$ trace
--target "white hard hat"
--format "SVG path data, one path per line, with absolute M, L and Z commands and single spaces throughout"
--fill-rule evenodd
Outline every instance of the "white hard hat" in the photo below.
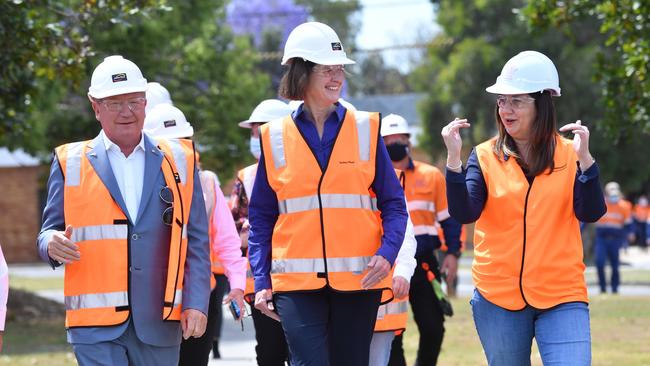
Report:
M 355 62 L 347 57 L 340 40 L 337 34 L 332 28 L 325 24 L 317 22 L 308 22 L 300 25 L 293 29 L 286 42 L 284 49 L 284 53 L 281 64 L 286 65 L 291 58 L 298 57 L 322 65 L 337 65 L 354 64 Z
M 168 104 L 173 105 L 169 91 L 163 86 L 157 82 L 149 82 L 148 87 L 146 91 L 146 95 L 147 103 L 145 108 L 145 112 L 148 113 L 156 106 L 159 104 Z
M 381 135 L 382 137 L 390 135 L 401 134 L 405 134 L 410 135 L 409 127 L 407 122 L 402 116 L 394 114 L 390 114 L 387 116 L 382 118 L 381 125 Z
M 608 182 L 605 186 L 605 194 L 609 196 L 621 196 L 622 194 L 620 189 L 620 185 L 617 182 L 613 181 L 612 182 Z
M 112 96 L 138 92 L 145 92 L 147 89 L 147 81 L 143 76 L 137 65 L 131 61 L 126 59 L 119 55 L 113 55 L 105 58 L 103 62 L 98 65 L 93 72 L 89 89 L 88 95 L 93 98 L 100 99 Z
M 251 128 L 252 123 L 265 123 L 291 114 L 292 110 L 287 103 L 285 103 L 277 99 L 267 99 L 258 104 L 252 112 L 249 118 L 246 120 L 239 122 L 239 126 L 245 128 Z
M 488 93 L 509 95 L 535 93 L 549 90 L 552 96 L 560 96 L 559 78 L 558 73 L 553 63 L 548 57 L 541 53 L 536 51 L 523 51 L 507 61 L 497 79 L 495 84 L 485 89 Z
M 150 113 L 146 114 L 143 129 L 144 132 L 154 137 L 163 138 L 184 138 L 192 136 L 194 131 L 192 127 L 181 110 L 169 104 L 159 104 L 152 109 Z

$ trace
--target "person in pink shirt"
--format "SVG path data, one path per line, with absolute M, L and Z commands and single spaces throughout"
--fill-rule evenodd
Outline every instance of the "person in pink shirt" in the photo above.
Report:
M 7 307 L 8 292 L 9 288 L 8 269 L 2 250 L 0 245 L 0 352 L 2 351 L 3 345 L 3 338 L 5 327 L 5 323 Z
M 216 282 L 216 287 L 214 282 L 210 301 L 206 331 L 202 337 L 183 340 L 181 344 L 179 365 L 207 365 L 215 332 L 220 333 L 222 315 L 221 310 L 221 303 L 226 287 L 224 283 L 226 277 L 230 286 L 230 292 L 223 301 L 224 305 L 233 301 L 240 307 L 242 317 L 245 311 L 244 298 L 244 292 L 246 281 L 246 260 L 242 255 L 240 247 L 240 239 L 226 200 L 219 186 L 219 180 L 215 173 L 202 169 L 199 174 L 203 191 L 206 210 L 210 225 L 209 229 L 212 267 Z M 156 138 L 174 139 L 189 138 L 193 135 L 193 129 L 181 110 L 170 104 L 158 104 L 145 116 L 143 132 Z

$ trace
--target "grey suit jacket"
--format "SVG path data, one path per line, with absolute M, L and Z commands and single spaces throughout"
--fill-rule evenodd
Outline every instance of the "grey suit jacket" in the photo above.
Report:
M 145 169 L 142 195 L 137 218 L 130 217 L 109 162 L 101 136 L 96 137 L 90 144 L 86 156 L 115 201 L 129 219 L 130 276 L 129 281 L 131 314 L 128 321 L 118 326 L 77 328 L 68 329 L 68 341 L 72 343 L 91 344 L 115 339 L 123 333 L 129 322 L 133 322 L 138 338 L 145 343 L 157 346 L 170 346 L 179 345 L 181 341 L 181 331 L 179 321 L 162 321 L 162 312 L 165 282 L 167 273 L 170 235 L 170 227 L 163 224 L 162 213 L 167 206 L 159 196 L 159 191 L 166 185 L 161 168 L 163 154 L 154 141 L 144 134 L 145 154 Z M 210 266 L 208 226 L 198 171 L 194 170 L 194 189 L 188 225 L 188 246 L 185 267 L 182 300 L 183 309 L 195 309 L 207 314 L 210 290 Z M 38 239 L 38 247 L 41 258 L 54 266 L 59 266 L 47 255 L 47 244 L 53 232 L 65 230 L 64 209 L 64 180 L 61 168 L 55 154 L 51 167 L 48 183 L 48 199 L 43 214 L 43 222 Z

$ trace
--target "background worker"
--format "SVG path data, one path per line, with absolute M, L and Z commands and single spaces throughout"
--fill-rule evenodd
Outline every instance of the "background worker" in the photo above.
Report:
M 97 66 L 92 75 L 88 96 L 93 110 L 102 128 L 94 140 L 67 144 L 56 148 L 48 182 L 48 198 L 43 214 L 43 222 L 38 239 L 38 248 L 41 259 L 55 267 L 65 264 L 64 288 L 67 334 L 79 365 L 177 365 L 181 338 L 201 337 L 205 330 L 209 298 L 210 269 L 207 221 L 193 146 L 182 141 L 163 140 L 155 141 L 142 131 L 145 115 L 147 81 L 134 63 L 119 56 L 110 56 Z M 187 252 L 184 260 L 178 255 Z
M 437 280 L 441 282 L 441 272 L 446 274 L 451 281 L 456 277 L 458 256 L 460 256 L 460 224 L 454 219 L 450 217 L 447 208 L 445 181 L 441 172 L 435 167 L 412 159 L 410 155 L 411 145 L 409 140 L 410 134 L 407 121 L 399 115 L 391 114 L 383 118 L 381 132 L 394 168 L 404 172 L 404 190 L 410 217 L 413 222 L 417 248 L 416 255 L 417 265 L 410 283 L 409 300 L 420 335 L 416 361 L 418 365 L 436 365 L 441 348 L 444 332 L 444 315 L 431 283 L 427 276 L 427 271 L 423 266 L 431 269 Z M 440 248 L 441 242 L 438 236 L 437 223 L 442 227 L 448 248 L 442 267 L 438 266 L 435 250 Z M 391 356 L 395 364 L 402 364 L 403 356 L 398 355 L 402 349 L 402 337 L 398 335 L 393 343 L 395 355 Z
M 254 281 L 250 272 L 250 279 L 247 274 L 247 281 L 245 295 L 246 300 L 251 306 L 257 344 L 255 348 L 257 364 L 261 366 L 275 366 L 284 365 L 289 359 L 288 348 L 282 327 L 279 322 L 264 315 L 254 307 Z M 230 197 L 230 204 L 233 217 L 237 225 L 241 240 L 242 250 L 247 256 L 249 230 L 250 226 L 248 220 L 248 207 L 255 179 L 258 162 L 239 170 Z M 257 161 L 260 157 L 261 151 L 259 127 L 270 121 L 290 115 L 291 110 L 288 104 L 276 99 L 267 99 L 257 105 L 247 120 L 239 122 L 240 127 L 250 129 L 250 152 Z
M 226 200 L 220 188 L 215 174 L 211 171 L 200 169 L 199 173 L 209 226 L 211 257 L 213 273 L 218 283 L 215 267 L 222 269 L 230 284 L 231 291 L 223 302 L 236 301 L 243 313 L 245 309 L 243 299 L 245 281 L 246 263 L 240 252 L 238 235 Z M 202 337 L 184 340 L 181 344 L 179 365 L 207 365 L 214 335 L 218 331 L 217 324 L 221 320 L 223 293 L 214 286 L 210 299 L 206 332 Z M 166 102 L 155 107 L 145 118 L 144 131 L 155 138 L 176 139 L 190 139 L 195 131 L 181 110 Z
M 403 241 L 407 218 L 404 196 L 379 135 L 379 114 L 364 112 L 351 113 L 338 102 L 345 79 L 344 66 L 355 62 L 347 58 L 340 40 L 333 29 L 321 22 L 302 23 L 292 31 L 286 42 L 282 63 L 288 67 L 282 79 L 279 93 L 282 98 L 305 101 L 290 116 L 264 124 L 261 129 L 262 152 L 249 209 L 251 228 L 249 240 L 249 257 L 255 280 L 255 306 L 264 314 L 281 320 L 291 354 L 291 362 L 297 365 L 366 365 L 378 307 L 385 293 L 385 302 L 392 298 L 390 270 Z M 381 224 L 377 217 L 375 206 L 381 213 Z
M 170 93 L 164 86 L 157 82 L 148 82 L 147 87 L 146 95 L 147 101 L 145 108 L 145 115 L 148 116 L 154 108 L 160 104 L 164 104 L 173 105 Z
M 582 366 L 591 365 L 590 324 L 579 221 L 594 222 L 604 214 L 605 207 L 598 179 L 598 167 L 589 151 L 589 130 L 578 121 L 561 127 L 558 131 L 574 133 L 573 141 L 561 137 L 557 131 L 555 111 L 552 96 L 560 96 L 558 73 L 552 61 L 537 51 L 523 51 L 506 62 L 495 84 L 485 89 L 490 93 L 497 94 L 495 112 L 498 135 L 476 146 L 470 154 L 466 170 L 462 166 L 460 129 L 471 126 L 465 119 L 456 119 L 443 128 L 441 133 L 447 148 L 447 192 L 450 214 L 463 224 L 476 221 L 472 273 L 475 290 L 471 302 L 473 317 L 489 365 L 529 365 L 532 340 L 536 340 L 543 363 Z
M 631 213 L 628 205 L 622 202 L 622 194 L 618 182 L 610 182 L 605 185 L 605 199 L 607 211 L 595 224 L 596 228 L 595 245 L 595 260 L 597 269 L 600 292 L 607 293 L 607 282 L 605 272 L 606 261 L 609 261 L 611 268 L 611 290 L 614 294 L 618 293 L 618 287 L 620 283 L 620 278 L 619 269 L 620 263 L 619 258 L 621 249 L 625 245 L 632 230 Z

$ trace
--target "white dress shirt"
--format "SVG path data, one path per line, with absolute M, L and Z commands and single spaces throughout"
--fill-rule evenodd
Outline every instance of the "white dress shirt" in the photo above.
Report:
M 108 138 L 102 129 L 101 133 L 104 143 L 109 161 L 112 170 L 127 208 L 129 215 L 134 224 L 137 219 L 138 211 L 142 194 L 145 165 L 144 135 L 142 133 L 140 141 L 131 154 L 127 157 L 122 153 L 121 149 Z
M 417 242 L 415 238 L 413 225 L 409 215 L 405 232 L 403 243 L 398 253 L 395 265 L 395 269 L 393 274 L 393 278 L 400 276 L 406 279 L 409 283 L 417 264 L 415 257 L 417 245 Z

